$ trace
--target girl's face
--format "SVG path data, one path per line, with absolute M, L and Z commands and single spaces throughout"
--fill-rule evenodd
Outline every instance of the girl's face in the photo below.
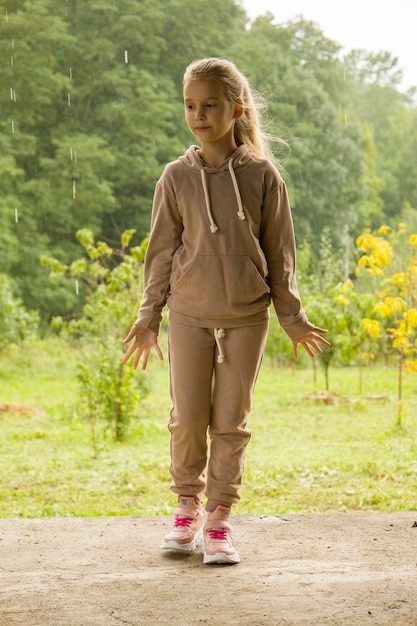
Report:
M 223 146 L 229 144 L 236 148 L 233 135 L 235 119 L 242 115 L 243 107 L 234 104 L 227 99 L 220 83 L 214 79 L 190 79 L 185 82 L 184 89 L 185 118 L 190 130 L 202 144 L 216 144 Z

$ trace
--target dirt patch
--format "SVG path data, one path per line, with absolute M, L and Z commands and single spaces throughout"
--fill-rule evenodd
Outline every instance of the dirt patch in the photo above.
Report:
M 0 413 L 8 413 L 14 415 L 28 415 L 39 416 L 44 415 L 44 411 L 35 407 L 30 407 L 19 404 L 13 403 L 7 403 L 0 406 Z
M 170 523 L 169 517 L 74 518 L 30 520 L 0 519 L 0 626 L 116 626 L 121 624 L 133 626 L 195 626 L 220 624 L 229 626 L 417 626 L 417 512 L 396 514 L 337 514 L 333 515 L 237 516 L 233 518 L 236 539 L 242 562 L 234 566 L 203 566 L 200 549 L 187 556 L 159 550 L 161 537 Z

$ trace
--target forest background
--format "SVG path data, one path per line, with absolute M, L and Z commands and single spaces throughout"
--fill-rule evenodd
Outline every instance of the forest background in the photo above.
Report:
M 209 5 L 199 0 L 98 0 L 91 2 L 34 0 L 30 2 L 1 0 L 0 43 L 0 273 L 12 277 L 14 293 L 22 299 L 26 308 L 38 311 L 44 327 L 54 315 L 71 315 L 82 310 L 84 291 L 76 292 L 73 281 L 52 284 L 39 260 L 45 253 L 67 264 L 83 254 L 75 232 L 82 228 L 91 229 L 96 237 L 115 247 L 124 229 L 137 229 L 132 241 L 138 244 L 148 233 L 154 184 L 166 163 L 176 158 L 193 140 L 184 122 L 181 94 L 183 69 L 191 60 L 208 55 L 225 56 L 234 60 L 268 102 L 269 132 L 288 141 L 290 152 L 282 145 L 277 154 L 290 194 L 298 244 L 311 242 L 314 261 L 323 231 L 328 232 L 334 254 L 345 259 L 345 276 L 352 270 L 355 238 L 365 229 L 404 222 L 415 233 L 417 225 L 417 109 L 412 94 L 399 91 L 401 75 L 394 55 L 354 50 L 341 58 L 339 44 L 324 37 L 318 25 L 301 20 L 275 25 L 271 16 L 260 17 L 250 24 L 240 5 L 232 0 L 214 0 Z M 204 25 L 195 17 L 204 14 Z
M 154 186 L 166 163 L 178 157 L 194 140 L 183 121 L 182 74 L 189 61 L 205 56 L 224 56 L 234 61 L 265 99 L 269 133 L 287 142 L 271 144 L 290 193 L 297 242 L 299 287 L 310 318 L 330 330 L 332 345 L 323 358 L 327 393 L 330 388 L 329 365 L 358 366 L 361 380 L 363 366 L 373 362 L 383 367 L 399 366 L 397 423 L 402 425 L 402 371 L 417 372 L 417 89 L 401 90 L 402 75 L 393 53 L 354 50 L 342 55 L 340 44 L 325 37 L 318 24 L 300 19 L 277 25 L 269 14 L 250 22 L 242 6 L 233 0 L 96 0 L 86 3 L 75 0 L 0 0 L 0 353 L 7 368 L 18 360 L 14 345 L 40 338 L 52 363 L 52 353 L 65 348 L 47 343 L 56 334 L 78 368 L 70 372 L 83 398 L 83 414 L 90 426 L 95 457 L 99 447 L 95 425 L 102 418 L 110 424 L 116 441 L 126 436 L 129 420 L 148 393 L 143 379 L 120 367 L 121 340 L 134 319 L 141 294 L 142 261 L 146 246 Z M 273 320 L 266 352 L 272 363 L 292 364 L 289 342 Z

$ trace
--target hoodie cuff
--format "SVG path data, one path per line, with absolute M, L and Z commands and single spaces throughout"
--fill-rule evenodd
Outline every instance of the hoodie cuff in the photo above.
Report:
M 288 324 L 281 324 L 281 326 L 291 341 L 297 340 L 298 338 L 311 331 L 315 328 L 314 324 L 310 323 L 304 314 L 301 319 L 299 319 L 292 323 Z
M 156 320 L 154 317 L 150 318 L 139 316 L 134 323 L 134 327 L 142 328 L 146 328 L 159 335 L 160 325 L 160 320 Z

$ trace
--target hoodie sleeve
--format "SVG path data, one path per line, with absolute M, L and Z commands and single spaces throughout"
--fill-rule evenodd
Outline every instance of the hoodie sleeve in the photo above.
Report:
M 302 306 L 296 282 L 296 259 L 294 229 L 287 190 L 284 182 L 277 171 L 274 172 L 268 172 L 265 181 L 264 203 L 262 211 L 261 234 L 261 245 L 267 261 L 269 275 L 268 280 L 271 292 L 272 301 L 280 324 L 291 340 L 296 339 L 315 327 L 309 322 Z
M 180 247 L 183 225 L 178 210 L 174 190 L 165 171 L 161 178 L 156 185 L 152 210 L 151 231 L 144 263 L 144 292 L 143 301 L 140 307 L 135 326 L 144 327 L 158 333 L 162 317 L 162 311 L 166 303 L 169 292 L 172 262 L 175 251 Z

